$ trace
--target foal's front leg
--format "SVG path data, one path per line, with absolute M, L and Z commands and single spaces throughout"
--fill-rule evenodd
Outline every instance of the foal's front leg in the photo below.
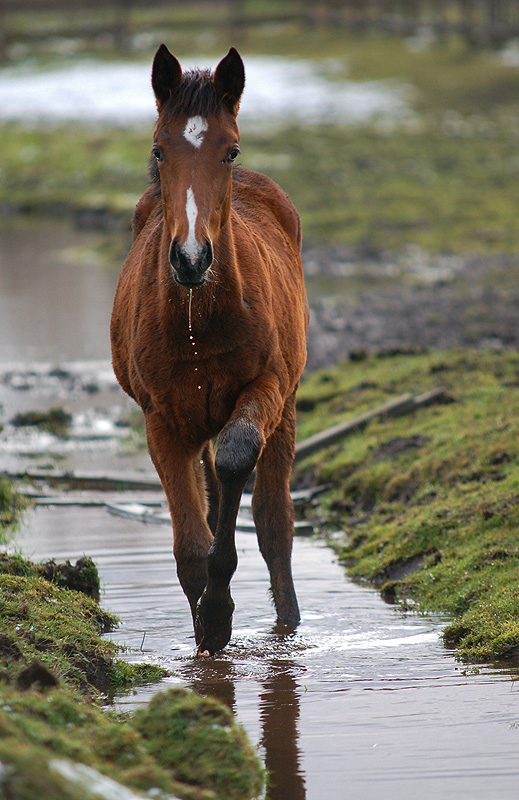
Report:
M 195 633 L 199 654 L 213 654 L 227 645 L 231 635 L 234 605 L 230 591 L 230 582 L 237 565 L 237 556 L 235 542 L 235 525 L 243 489 L 258 460 L 267 437 L 279 421 L 283 405 L 275 376 L 264 375 L 249 385 L 240 397 L 231 418 L 219 435 L 215 463 L 220 493 L 219 513 L 214 540 L 209 550 L 207 561 L 207 584 L 198 605 L 195 623 Z
M 194 623 L 197 603 L 206 583 L 206 559 L 213 537 L 207 521 L 208 511 L 204 482 L 204 477 L 199 458 L 188 455 L 161 413 L 153 411 L 145 414 L 147 441 L 150 455 L 159 475 L 168 500 L 173 525 L 174 551 L 179 581 L 189 602 Z

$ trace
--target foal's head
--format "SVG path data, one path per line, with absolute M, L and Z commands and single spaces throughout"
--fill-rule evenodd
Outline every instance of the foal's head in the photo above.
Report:
M 231 167 L 239 152 L 239 132 L 236 119 L 244 83 L 244 64 L 234 47 L 218 65 L 213 75 L 208 71 L 195 71 L 184 74 L 178 61 L 163 44 L 157 52 L 153 63 L 152 82 L 159 114 L 155 130 L 152 152 L 152 177 L 160 186 L 165 224 L 170 241 L 169 258 L 174 276 L 178 283 L 191 287 L 203 284 L 213 260 L 213 241 L 227 221 L 230 211 Z

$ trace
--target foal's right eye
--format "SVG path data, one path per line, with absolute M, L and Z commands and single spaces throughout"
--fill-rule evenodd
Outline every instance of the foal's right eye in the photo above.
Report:
M 164 161 L 164 156 L 160 148 L 156 146 L 155 145 L 152 149 L 152 154 L 155 159 L 156 157 L 156 160 L 161 162 Z

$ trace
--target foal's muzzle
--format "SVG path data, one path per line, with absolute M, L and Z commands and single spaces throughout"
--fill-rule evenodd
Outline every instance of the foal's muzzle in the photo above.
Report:
M 184 247 L 180 243 L 177 236 L 171 242 L 169 253 L 169 260 L 174 272 L 175 278 L 178 283 L 189 287 L 200 286 L 206 281 L 206 274 L 213 261 L 213 252 L 211 243 L 207 238 L 203 245 L 199 245 L 196 253 L 193 257 L 185 251 Z

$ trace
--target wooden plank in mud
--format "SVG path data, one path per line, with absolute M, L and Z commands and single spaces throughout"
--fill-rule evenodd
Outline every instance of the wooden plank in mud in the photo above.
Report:
M 365 412 L 349 420 L 337 424 L 297 443 L 295 453 L 295 461 L 300 460 L 315 452 L 339 441 L 351 434 L 361 430 L 372 420 L 398 416 L 411 412 L 417 409 L 445 399 L 446 395 L 446 390 L 440 386 L 423 394 L 414 396 L 409 393 L 405 393 L 375 408 Z
M 123 491 L 135 491 L 158 490 L 162 488 L 158 476 L 154 473 L 131 471 L 126 472 L 74 471 L 67 471 L 36 469 L 28 469 L 23 471 L 4 471 L 0 473 L 0 477 L 6 477 L 18 480 L 28 479 L 45 483 L 50 486 L 63 486 L 102 491 L 116 490 Z
M 104 507 L 108 503 L 112 502 L 116 503 L 121 497 L 120 493 L 111 497 L 89 494 L 80 497 L 72 495 L 57 496 L 51 495 L 44 495 L 38 496 L 26 495 L 31 501 L 33 505 L 45 507 Z M 137 503 L 150 508 L 160 508 L 164 503 L 164 499 L 163 495 L 155 499 L 139 495 L 135 496 L 129 496 L 124 492 L 125 502 L 132 503 Z
M 81 486 L 86 495 L 55 495 L 43 490 L 35 490 L 31 487 L 18 486 L 18 491 L 33 500 L 36 505 L 63 505 L 96 506 L 105 505 L 109 498 L 101 495 L 93 497 L 86 496 L 87 491 L 108 491 L 113 490 L 126 491 L 143 491 L 142 483 L 144 479 L 144 489 L 151 493 L 155 490 L 162 491 L 162 487 L 157 476 L 150 473 L 78 473 L 37 470 L 28 470 L 22 473 L 8 473 L 9 477 L 21 480 L 25 478 L 44 482 L 48 485 L 69 486 Z M 290 494 L 295 505 L 302 504 L 308 501 L 325 490 L 326 486 L 318 486 L 294 491 Z M 244 492 L 241 505 L 248 508 L 252 506 L 252 494 Z M 148 505 L 157 504 L 153 499 L 143 498 L 134 501 Z M 133 502 L 135 498 L 128 498 L 128 502 Z
M 157 511 L 141 504 L 133 503 L 107 503 L 106 508 L 111 514 L 125 518 L 147 523 L 166 524 L 171 524 L 171 519 L 168 511 Z M 236 529 L 245 532 L 255 532 L 255 526 L 253 520 L 247 516 L 239 514 L 236 523 Z M 314 530 L 312 523 L 307 521 L 298 521 L 294 522 L 296 534 L 312 534 Z

